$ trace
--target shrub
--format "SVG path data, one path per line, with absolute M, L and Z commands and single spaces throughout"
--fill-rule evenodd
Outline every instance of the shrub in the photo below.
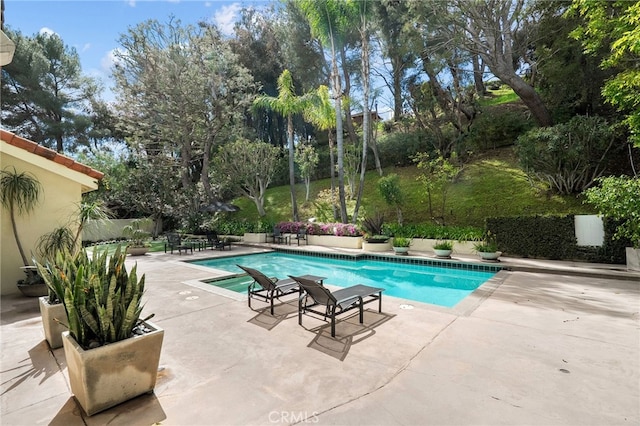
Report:
M 482 228 L 467 226 L 444 226 L 433 224 L 423 224 L 405 225 L 401 226 L 396 224 L 385 224 L 383 230 L 385 235 L 400 236 L 412 238 L 424 238 L 441 240 L 445 239 L 449 240 L 464 241 L 477 241 L 483 238 L 484 231 Z
M 409 166 L 413 164 L 411 158 L 415 156 L 418 152 L 433 152 L 434 150 L 431 136 L 423 131 L 417 130 L 409 132 L 397 132 L 381 137 L 378 142 L 379 156 L 382 163 L 382 167 L 397 166 Z
M 560 194 L 570 194 L 580 192 L 592 185 L 596 178 L 602 175 L 605 169 L 607 156 L 613 144 L 615 137 L 614 133 L 602 117 L 576 116 L 566 123 L 559 124 L 555 126 L 531 130 L 517 139 L 517 152 L 522 166 L 528 173 L 546 181 Z
M 516 256 L 553 259 L 572 259 L 575 255 L 577 244 L 575 233 L 575 228 L 573 216 L 524 216 L 520 217 L 490 218 L 486 220 L 486 231 L 495 235 L 497 244 L 503 252 Z
M 469 133 L 465 139 L 467 148 L 474 150 L 484 151 L 501 147 L 513 145 L 518 137 L 533 127 L 533 123 L 522 112 L 510 110 L 505 110 L 497 108 L 487 108 L 474 120 Z
M 71 336 L 85 349 L 119 341 L 132 337 L 133 331 L 137 325 L 142 310 L 141 299 L 144 292 L 145 274 L 138 281 L 135 265 L 128 274 L 125 266 L 126 254 L 119 246 L 111 257 L 105 250 L 99 256 L 95 250 L 91 260 L 84 249 L 74 256 L 67 253 L 59 252 L 54 261 L 47 262 L 46 266 L 37 263 L 38 270 L 50 289 L 54 291 L 58 298 L 63 301 L 68 320 L 68 325 Z

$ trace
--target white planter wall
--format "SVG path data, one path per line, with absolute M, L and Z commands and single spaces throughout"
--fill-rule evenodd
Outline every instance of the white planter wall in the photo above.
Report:
M 595 215 L 574 215 L 575 233 L 578 246 L 602 246 L 604 242 L 604 224 L 601 216 Z
M 444 241 L 449 241 L 453 243 L 453 254 L 475 254 L 475 251 L 473 249 L 474 243 L 470 241 L 459 242 L 454 240 L 443 240 L 429 239 L 413 238 L 410 247 L 412 251 L 428 252 L 433 253 L 433 247 L 436 243 Z
M 123 228 L 131 224 L 135 219 L 113 219 L 111 220 L 89 220 L 84 227 L 82 233 L 82 241 L 106 241 L 123 238 Z M 147 232 L 152 233 L 154 229 L 154 224 L 151 219 L 141 221 L 141 228 Z
M 327 235 L 307 235 L 309 245 L 315 245 L 331 247 L 358 249 L 362 249 L 363 237 L 343 237 Z

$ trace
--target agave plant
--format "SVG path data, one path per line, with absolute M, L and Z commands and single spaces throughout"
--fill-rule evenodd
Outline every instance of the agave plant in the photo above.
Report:
M 126 253 L 119 247 L 110 258 L 105 250 L 101 255 L 94 251 L 91 259 L 84 250 L 73 256 L 67 251 L 57 253 L 55 260 L 44 265 L 37 263 L 38 270 L 50 289 L 63 301 L 68 318 L 68 327 L 71 335 L 83 348 L 88 349 L 126 339 L 132 336 L 134 329 L 138 324 L 142 309 L 141 298 L 144 292 L 144 274 L 138 281 L 136 264 L 128 274 L 125 265 Z

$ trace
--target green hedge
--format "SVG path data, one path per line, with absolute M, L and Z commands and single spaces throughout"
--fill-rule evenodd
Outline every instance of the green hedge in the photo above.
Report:
M 500 251 L 507 255 L 521 257 L 541 258 L 556 260 L 572 260 L 603 263 L 625 264 L 625 247 L 630 245 L 630 241 L 616 240 L 612 239 L 618 223 L 606 218 L 604 222 L 604 242 L 602 247 L 586 247 L 578 246 L 575 236 L 574 216 L 522 216 L 518 217 L 488 218 L 486 222 L 486 230 L 490 235 L 494 235 Z
M 522 217 L 486 218 L 486 228 L 487 232 L 494 235 L 500 251 L 507 255 L 538 258 L 544 258 L 557 260 L 564 259 L 574 259 L 576 252 L 577 244 L 575 234 L 574 216 L 521 216 Z

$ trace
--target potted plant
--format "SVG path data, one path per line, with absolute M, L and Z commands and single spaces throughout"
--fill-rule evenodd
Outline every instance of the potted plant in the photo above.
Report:
M 598 185 L 585 190 L 586 202 L 596 207 L 598 213 L 621 222 L 614 235 L 614 239 L 626 238 L 631 241 L 632 247 L 626 247 L 626 253 L 627 269 L 631 271 L 640 271 L 640 178 L 610 176 L 598 179 Z
M 45 337 L 51 349 L 56 349 L 63 346 L 62 339 L 62 334 L 66 329 L 67 318 L 64 306 L 53 290 L 48 287 L 48 295 L 39 297 L 39 305 Z M 68 227 L 59 227 L 39 238 L 37 246 L 37 252 L 42 259 L 53 261 L 59 255 L 66 253 L 69 257 L 74 250 L 75 239 L 71 231 Z M 45 283 L 44 279 L 40 278 Z
M 139 320 L 142 309 L 141 300 L 144 290 L 144 275 L 138 279 L 135 265 L 128 273 L 125 264 L 126 255 L 119 246 L 110 258 L 107 251 L 94 251 L 91 259 L 84 250 L 73 256 L 68 253 L 60 253 L 55 260 L 44 265 L 37 263 L 38 270 L 48 285 L 62 301 L 68 318 L 68 329 L 62 336 L 71 390 L 79 404 L 89 416 L 114 406 L 142 394 L 152 391 L 155 386 L 164 331 L 156 325 L 147 321 L 152 316 Z
M 474 249 L 481 258 L 482 260 L 491 261 L 497 261 L 502 253 L 499 251 L 496 243 L 492 241 L 488 241 L 484 240 L 486 241 L 481 241 L 474 244 Z
M 0 200 L 4 208 L 8 210 L 15 241 L 23 262 L 23 269 L 26 275 L 26 279 L 18 281 L 17 285 L 23 295 L 31 297 L 39 297 L 47 294 L 47 290 L 46 286 L 37 272 L 36 268 L 30 264 L 25 254 L 18 232 L 16 222 L 16 215 L 28 214 L 33 211 L 38 202 L 43 188 L 35 176 L 27 172 L 18 172 L 14 167 L 0 170 Z
M 410 246 L 411 240 L 410 238 L 402 237 L 394 237 L 392 243 L 394 252 L 398 255 L 407 255 Z
M 450 241 L 437 241 L 433 246 L 434 252 L 438 258 L 450 258 L 453 248 L 453 243 Z
M 149 251 L 150 245 L 148 244 L 148 240 L 151 234 L 140 227 L 144 222 L 137 218 L 128 225 L 123 228 L 123 235 L 130 240 L 127 246 L 127 253 L 133 256 L 145 255 Z

